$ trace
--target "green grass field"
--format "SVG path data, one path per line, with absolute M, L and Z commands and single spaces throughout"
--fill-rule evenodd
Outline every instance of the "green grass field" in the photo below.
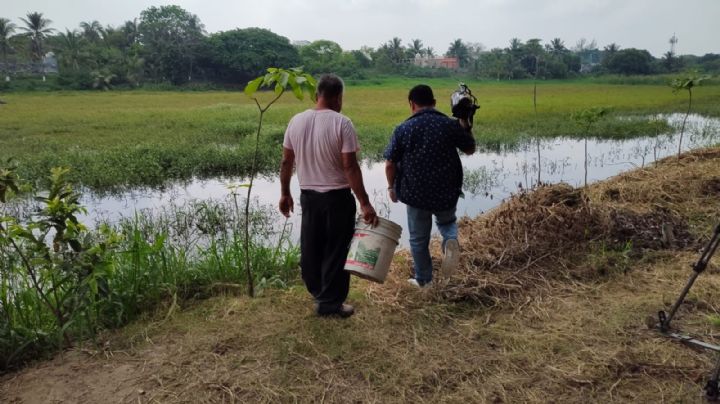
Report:
M 258 114 L 255 105 L 240 92 L 134 92 L 117 92 L 12 93 L 2 96 L 8 104 L 0 106 L 0 159 L 16 158 L 22 177 L 33 180 L 44 178 L 50 167 L 62 165 L 72 167 L 72 179 L 97 190 L 136 185 L 156 185 L 172 179 L 228 174 L 241 175 L 248 172 Z M 538 115 L 533 114 L 533 82 L 469 82 L 482 107 L 476 116 L 476 137 L 487 147 L 511 145 L 533 136 L 578 136 L 579 129 L 569 117 L 574 111 L 594 107 L 608 107 L 613 111 L 590 135 L 602 137 L 626 137 L 652 134 L 646 115 L 667 112 L 685 112 L 687 94 L 673 94 L 669 87 L 660 85 L 613 85 L 576 81 L 572 82 L 540 82 L 537 86 Z M 440 111 L 449 112 L 449 96 L 458 84 L 455 80 L 392 79 L 355 85 L 349 83 L 345 96 L 344 111 L 353 121 L 359 133 L 364 156 L 378 158 L 394 127 L 410 114 L 406 99 L 408 88 L 423 81 L 434 88 Z M 274 171 L 279 159 L 284 128 L 291 115 L 312 106 L 309 100 L 301 103 L 290 96 L 285 96 L 267 112 L 262 135 L 261 155 L 264 170 Z M 720 117 L 720 85 L 698 87 L 694 93 L 694 112 Z M 639 117 L 631 120 L 616 118 L 629 115 Z

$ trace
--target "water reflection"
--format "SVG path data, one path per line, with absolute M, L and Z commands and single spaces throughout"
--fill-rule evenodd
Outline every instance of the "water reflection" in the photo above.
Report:
M 539 177 L 545 183 L 566 182 L 574 186 L 582 185 L 584 177 L 584 140 L 556 138 L 550 140 L 530 141 L 512 149 L 479 152 L 472 156 L 461 157 L 465 172 L 464 196 L 458 203 L 458 215 L 475 216 L 491 209 L 520 188 L 529 188 L 535 186 Z M 230 198 L 229 185 L 246 182 L 241 178 L 216 178 L 183 182 L 161 189 L 137 189 L 113 196 L 102 196 L 86 193 L 82 201 L 89 211 L 80 219 L 90 225 L 105 221 L 114 222 L 142 211 L 158 212 L 170 206 L 179 206 L 192 201 Z M 633 168 L 646 166 L 655 160 L 676 154 L 679 133 L 663 136 L 622 140 L 588 140 L 588 182 L 601 180 Z M 386 194 L 386 182 L 383 162 L 365 161 L 362 165 L 366 188 L 378 213 L 406 227 L 405 210 L 404 205 L 391 203 Z M 720 120 L 692 116 L 688 123 L 683 151 L 720 143 Z M 255 181 L 253 192 L 257 202 L 276 214 L 276 224 L 280 229 L 285 221 L 275 207 L 280 196 L 279 180 L 275 177 L 265 177 Z M 298 241 L 300 225 L 299 189 L 297 179 L 293 177 L 291 188 L 296 204 L 295 213 L 290 220 L 294 241 Z M 675 114 L 664 117 L 673 127 L 678 127 L 683 115 Z M 407 232 L 403 232 L 401 244 L 407 246 L 408 238 Z M 541 152 L 538 162 L 538 145 Z

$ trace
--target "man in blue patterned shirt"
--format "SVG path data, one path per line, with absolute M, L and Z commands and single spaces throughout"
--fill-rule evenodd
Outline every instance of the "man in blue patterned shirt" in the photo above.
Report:
M 408 98 L 412 116 L 397 127 L 384 153 L 386 161 L 386 174 L 390 199 L 394 202 L 400 201 L 406 204 L 411 251 L 414 263 L 414 277 L 408 280 L 413 285 L 423 287 L 432 281 L 432 264 L 429 247 L 433 215 L 443 239 L 444 254 L 441 271 L 445 277 L 456 267 L 459 257 L 459 246 L 457 240 L 456 205 L 462 192 L 463 172 L 457 148 L 466 154 L 474 154 L 476 147 L 469 123 L 464 119 L 453 119 L 435 109 L 436 102 L 431 88 L 426 85 L 417 85 L 410 90 Z

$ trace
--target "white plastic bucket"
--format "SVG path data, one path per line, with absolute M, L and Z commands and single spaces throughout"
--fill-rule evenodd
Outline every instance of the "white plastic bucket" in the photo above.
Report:
M 396 248 L 402 232 L 402 227 L 392 221 L 382 218 L 378 218 L 378 224 L 375 228 L 363 222 L 362 218 L 358 218 L 344 269 L 349 272 L 359 277 L 380 283 L 384 283 Z

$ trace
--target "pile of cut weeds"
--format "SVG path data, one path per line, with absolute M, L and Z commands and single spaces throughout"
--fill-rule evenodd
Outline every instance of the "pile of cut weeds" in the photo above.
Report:
M 575 188 L 567 184 L 545 185 L 515 194 L 495 209 L 473 219 L 465 218 L 459 222 L 459 239 L 462 250 L 461 262 L 456 272 L 448 279 L 438 278 L 432 291 L 422 296 L 447 301 L 469 301 L 490 305 L 507 300 L 518 294 L 547 285 L 551 279 L 589 279 L 605 275 L 607 271 L 593 271 L 592 265 L 587 265 L 587 257 L 600 248 L 604 251 L 624 250 L 633 257 L 640 258 L 650 251 L 668 250 L 675 251 L 699 248 L 710 228 L 720 217 L 717 207 L 717 183 L 720 176 L 720 148 L 710 148 L 686 153 L 680 159 L 673 157 L 659 161 L 653 167 L 634 170 L 584 188 Z M 414 294 L 404 285 L 411 272 L 412 258 L 404 251 L 395 261 L 385 286 L 368 288 L 371 297 L 389 303 L 412 304 Z M 440 257 L 439 244 L 436 239 L 432 245 L 433 256 Z

